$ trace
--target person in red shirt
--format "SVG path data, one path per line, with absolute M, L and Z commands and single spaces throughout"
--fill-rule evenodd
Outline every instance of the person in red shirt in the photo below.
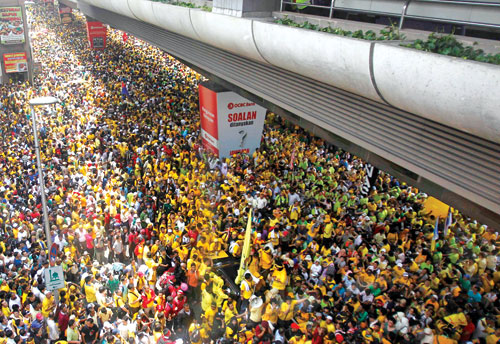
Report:
M 470 341 L 470 339 L 476 328 L 470 316 L 466 314 L 467 324 L 463 330 L 459 342 L 465 342 Z
M 85 235 L 86 246 L 87 250 L 90 254 L 90 257 L 94 257 L 94 240 L 91 234 L 87 231 L 87 232 Z
M 258 342 L 262 344 L 270 344 L 273 338 L 272 332 L 267 321 L 263 321 L 255 327 L 255 335 L 258 339 Z
M 135 248 L 136 244 L 137 232 L 132 230 L 131 230 L 129 235 L 128 236 L 129 250 L 128 254 L 131 259 L 133 259 L 134 255 Z
M 193 241 L 191 242 L 196 242 L 198 235 L 198 233 L 196 229 L 192 227 L 190 227 L 189 231 L 188 229 L 188 234 L 189 238 Z
M 163 311 L 168 322 L 170 322 L 174 317 L 173 307 L 172 303 L 173 299 L 172 296 L 168 296 L 165 303 Z
M 178 316 L 176 315 L 182 310 L 184 305 L 186 302 L 186 297 L 183 293 L 183 291 L 179 289 L 177 292 L 177 295 L 174 299 L 172 303 L 174 316 Z
M 60 333 L 64 334 L 67 328 L 68 328 L 69 318 L 69 314 L 67 305 L 63 303 L 61 303 L 61 305 L 60 309 L 58 313 L 57 322 L 59 327 Z
M 145 313 L 151 317 L 154 315 L 154 302 L 156 295 L 153 289 L 152 289 L 147 285 L 145 285 L 143 291 L 141 295 L 142 303 L 142 307 Z

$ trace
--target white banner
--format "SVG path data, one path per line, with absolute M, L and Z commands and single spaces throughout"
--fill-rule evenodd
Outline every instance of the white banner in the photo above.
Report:
M 222 92 L 217 94 L 217 109 L 219 141 L 219 157 L 228 157 L 234 154 L 241 152 L 252 154 L 260 145 L 261 139 L 266 113 L 266 109 L 248 100 L 233 92 Z

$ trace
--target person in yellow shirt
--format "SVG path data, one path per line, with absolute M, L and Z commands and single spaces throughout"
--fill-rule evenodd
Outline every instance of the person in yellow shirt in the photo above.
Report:
M 259 266 L 260 261 L 258 252 L 254 252 L 252 255 L 247 258 L 246 262 L 245 262 L 248 269 L 253 276 L 257 278 L 261 278 L 260 269 L 260 264 Z
M 133 316 L 138 313 L 141 307 L 141 297 L 139 292 L 138 292 L 133 284 L 129 284 L 128 287 L 128 292 L 127 297 L 129 309 L 131 316 Z
M 253 295 L 255 284 L 253 281 L 253 279 L 252 275 L 248 272 L 244 275 L 244 278 L 241 283 L 240 286 L 240 294 L 242 302 L 241 307 L 241 311 L 246 310 L 249 304 L 249 300 L 252 295 Z
M 52 293 L 50 291 L 46 293 L 46 296 L 42 302 L 42 313 L 44 317 L 48 317 L 51 312 L 55 309 L 54 297 Z
M 358 276 L 359 276 L 357 280 L 360 285 L 365 288 L 369 287 L 371 285 L 375 282 L 376 278 L 373 272 L 373 267 L 369 266 L 364 273 L 360 272 Z
M 212 284 L 207 285 L 202 291 L 202 295 L 201 306 L 203 311 L 207 311 L 210 308 L 213 303 L 216 303 L 216 297 L 213 293 L 213 288 Z
M 275 263 L 275 268 L 271 276 L 272 284 L 272 288 L 279 290 L 280 294 L 284 296 L 287 283 L 288 277 L 286 270 L 281 262 L 280 262 L 276 264 Z
M 296 323 L 292 323 L 291 326 L 292 331 L 291 336 L 291 337 L 288 341 L 288 343 L 293 344 L 304 344 L 306 340 L 306 336 L 304 335 L 300 329 L 300 326 Z
M 320 320 L 320 324 L 319 326 L 325 330 L 326 330 L 327 335 L 329 333 L 335 333 L 336 330 L 335 325 L 333 322 L 333 317 L 329 315 L 328 315 L 325 320 Z
M 209 329 L 211 330 L 213 326 L 216 314 L 217 314 L 217 305 L 216 303 L 212 303 L 210 307 L 204 312 L 204 316 L 205 318 Z
M 286 328 L 290 326 L 292 322 L 294 315 L 295 310 L 295 306 L 306 301 L 308 299 L 306 298 L 301 299 L 297 300 L 293 300 L 291 297 L 287 296 L 286 295 L 285 302 L 282 303 L 278 312 L 278 319 L 279 327 L 283 327 Z
M 1 280 L 0 285 L 0 291 L 10 292 L 11 290 L 6 280 Z M 2 243 L 3 245 L 3 242 Z
M 188 330 L 189 338 L 192 344 L 201 344 L 202 342 L 201 333 L 200 335 L 201 327 L 199 323 L 198 323 L 196 319 L 194 319 Z
M 3 315 L 8 318 L 9 316 L 10 318 L 11 312 L 8 303 L 6 300 L 3 300 L 1 304 L 1 310 Z
M 265 306 L 264 314 L 262 315 L 262 319 L 263 321 L 267 321 L 273 325 L 274 326 L 277 324 L 278 320 L 278 313 L 280 308 L 276 299 L 272 298 L 269 303 Z
M 96 295 L 96 291 L 93 285 L 92 284 L 93 276 L 89 275 L 90 276 L 86 276 L 85 281 L 84 287 L 84 291 L 87 303 L 92 303 L 97 301 Z
M 239 322 L 238 318 L 239 316 L 233 316 L 226 325 L 225 333 L 225 337 L 228 339 L 233 340 L 233 342 L 237 342 L 239 330 Z M 246 313 L 244 313 L 240 315 L 241 316 L 246 315 Z
M 228 325 L 233 317 L 237 316 L 237 310 L 235 306 L 235 303 L 230 301 L 225 302 L 222 308 L 222 312 L 224 313 L 224 322 L 227 326 Z
M 486 344 L 497 344 L 500 340 L 500 327 L 499 327 L 497 328 L 496 328 L 495 332 L 491 334 L 486 337 Z

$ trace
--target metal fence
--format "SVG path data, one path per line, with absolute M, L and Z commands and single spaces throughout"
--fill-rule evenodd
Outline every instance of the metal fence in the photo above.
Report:
M 490 7 L 500 9 L 500 2 L 470 1 L 472 0 L 406 0 L 402 5 L 400 13 L 394 13 L 371 10 L 358 9 L 354 8 L 349 8 L 336 6 L 336 0 L 331 0 L 329 5 L 323 5 L 315 4 L 314 0 L 307 0 L 304 2 L 300 2 L 300 0 L 281 0 L 280 9 L 281 13 L 283 11 L 285 6 L 288 5 L 294 6 L 297 8 L 321 8 L 329 11 L 329 16 L 330 20 L 333 16 L 334 11 L 361 13 L 399 17 L 399 29 L 402 29 L 404 24 L 404 20 L 408 18 L 427 21 L 434 21 L 454 24 L 487 27 L 500 28 L 500 22 L 496 23 L 487 23 L 475 21 L 471 21 L 448 19 L 428 16 L 414 15 L 408 14 L 408 9 L 411 3 L 423 3 L 467 6 L 478 7 Z

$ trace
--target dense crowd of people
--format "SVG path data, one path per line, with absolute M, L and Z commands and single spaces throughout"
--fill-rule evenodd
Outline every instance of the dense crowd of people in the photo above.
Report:
M 423 205 L 428 195 L 381 172 L 368 194 L 361 193 L 365 175 L 363 161 L 268 113 L 261 148 L 250 155 L 241 154 L 222 160 L 202 148 L 200 141 L 197 87 L 200 76 L 165 53 L 141 41 L 110 29 L 107 48 L 102 51 L 89 49 L 83 19 L 77 15 L 75 23 L 59 26 L 55 15 L 38 4 L 31 9 L 34 53 L 44 66 L 34 85 L 13 83 L 1 86 L 0 159 L 0 247 L 1 299 L 0 343 L 88 343 L 237 343 L 325 344 L 336 343 L 498 343 L 500 339 L 498 232 L 453 211 L 451 220 L 437 219 Z M 63 267 L 67 287 L 54 291 L 48 290 L 45 272 L 50 265 L 46 244 L 28 100 L 36 96 L 56 95 L 62 103 L 37 109 L 52 241 L 59 247 L 55 264 Z M 235 285 L 217 266 L 218 260 L 235 261 L 242 255 L 245 232 L 249 215 L 251 222 L 251 247 L 242 279 Z

